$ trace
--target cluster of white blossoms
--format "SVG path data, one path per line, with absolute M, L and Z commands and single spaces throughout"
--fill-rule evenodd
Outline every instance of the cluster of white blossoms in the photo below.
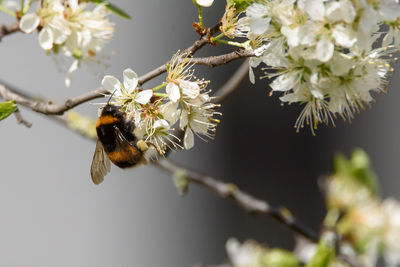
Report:
M 219 105 L 211 103 L 213 98 L 209 96 L 210 91 L 206 89 L 209 82 L 204 80 L 198 80 L 193 75 L 194 71 L 190 59 L 186 53 L 177 52 L 172 58 L 167 67 L 167 77 L 165 82 L 159 86 L 152 89 L 143 89 L 138 86 L 138 76 L 132 69 L 126 69 L 123 73 L 123 83 L 113 76 L 105 76 L 102 81 L 102 86 L 112 94 L 114 99 L 113 104 L 121 107 L 132 119 L 136 126 L 134 133 L 137 137 L 151 143 L 157 150 L 160 154 L 164 154 L 167 148 L 174 149 L 181 146 L 181 140 L 173 134 L 174 125 L 179 125 L 179 128 L 184 131 L 183 142 L 184 149 L 191 149 L 194 145 L 194 135 L 202 136 L 210 138 L 214 137 L 215 129 L 219 121 L 213 117 L 219 114 L 213 110 Z M 158 92 L 165 87 L 165 93 Z
M 356 149 L 349 160 L 340 155 L 335 156 L 334 164 L 335 172 L 329 178 L 325 178 L 321 184 L 325 195 L 327 214 L 324 220 L 324 225 L 318 244 L 302 237 L 296 237 L 295 247 L 292 252 L 278 249 L 271 249 L 261 245 L 254 241 L 246 241 L 242 243 L 233 238 L 229 239 L 226 244 L 226 250 L 232 267 L 254 267 L 287 266 L 295 267 L 304 266 L 315 266 L 344 267 L 357 266 L 370 267 L 381 266 L 378 262 L 381 257 L 387 266 L 400 266 L 400 201 L 390 197 L 382 200 L 377 193 L 377 177 L 370 167 L 369 158 L 364 151 Z
M 36 13 L 28 13 L 23 16 L 20 21 L 20 30 L 26 33 L 30 33 L 37 29 L 39 32 L 39 44 L 44 50 L 58 54 L 61 52 L 65 57 L 74 59 L 69 69 L 65 85 L 70 86 L 70 76 L 76 70 L 81 62 L 96 62 L 96 56 L 102 49 L 105 43 L 112 38 L 114 30 L 113 26 L 107 18 L 107 11 L 103 5 L 98 5 L 92 10 L 88 10 L 89 4 L 75 0 L 47 0 L 39 2 Z
M 325 226 L 329 229 L 334 229 L 341 240 L 338 251 L 347 256 L 356 259 L 363 266 L 369 267 L 376 266 L 379 258 L 382 256 L 387 266 L 400 266 L 400 202 L 393 198 L 380 199 L 377 193 L 377 177 L 371 169 L 369 159 L 364 151 L 357 149 L 352 153 L 352 157 L 349 159 L 339 155 L 335 157 L 335 172 L 330 178 L 326 180 L 324 188 L 326 200 L 327 211 L 327 215 L 325 219 Z
M 398 266 L 400 263 L 400 202 L 393 198 L 388 198 L 382 201 L 368 190 L 357 182 L 347 177 L 335 176 L 329 180 L 327 189 L 327 199 L 328 209 L 331 211 L 343 212 L 343 216 L 338 222 L 336 227 L 339 233 L 344 236 L 344 240 L 349 240 L 348 247 L 344 242 L 343 246 L 350 256 L 358 258 L 363 264 L 362 266 L 376 266 L 379 256 L 382 255 L 388 267 L 389 266 Z
M 271 90 L 284 93 L 280 100 L 289 104 L 299 102 L 305 106 L 295 124 L 296 129 L 302 128 L 305 123 L 310 125 L 312 132 L 319 123 L 328 123 L 338 116 L 346 120 L 352 119 L 354 114 L 365 108 L 373 99 L 370 92 L 384 92 L 388 76 L 393 72 L 390 64 L 394 59 L 391 55 L 400 49 L 400 4 L 395 0 L 376 0 L 372 1 L 355 0 L 261 0 L 248 6 L 236 24 L 235 34 L 238 38 L 244 36 L 248 39 L 246 47 L 255 51 L 256 56 L 250 59 L 250 78 L 254 83 L 254 74 L 251 68 L 263 63 L 267 65 L 265 78 L 274 79 L 270 84 Z M 389 31 L 385 33 L 379 31 L 383 23 L 389 25 Z

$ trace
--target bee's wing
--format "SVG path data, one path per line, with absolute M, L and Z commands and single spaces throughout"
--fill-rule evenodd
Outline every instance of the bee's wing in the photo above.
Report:
M 110 170 L 110 161 L 107 156 L 100 141 L 98 139 L 97 142 L 91 166 L 91 175 L 93 183 L 97 185 L 104 181 L 104 177 Z

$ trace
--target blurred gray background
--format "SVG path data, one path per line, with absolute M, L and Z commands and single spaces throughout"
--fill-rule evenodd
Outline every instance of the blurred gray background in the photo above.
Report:
M 22 115 L 34 125 L 29 129 L 17 124 L 13 115 L 0 123 L 0 266 L 83 267 L 140 266 L 161 267 L 169 266 L 188 267 L 200 262 L 219 263 L 226 260 L 225 243 L 230 236 L 238 237 L 242 241 L 250 237 L 271 246 L 293 247 L 293 235 L 288 229 L 267 217 L 253 217 L 243 211 L 231 201 L 218 198 L 212 192 L 192 184 L 186 197 L 179 197 L 170 179 L 166 174 L 149 165 L 127 170 L 114 167 L 101 186 L 92 185 L 89 172 L 95 144 L 71 132 L 40 115 L 21 108 Z M 395 72 L 387 95 L 376 95 L 372 108 L 357 115 L 351 124 L 337 121 L 337 128 L 321 126 L 314 137 L 306 127 L 298 134 L 293 127 L 301 108 L 296 105 L 282 107 L 277 96 L 268 97 L 269 89 L 266 80 L 257 81 L 256 86 L 250 85 L 247 76 L 238 89 L 223 105 L 221 123 L 218 128 L 216 139 L 207 143 L 197 139 L 195 149 L 173 153 L 171 158 L 190 167 L 237 184 L 243 189 L 274 204 L 284 205 L 317 231 L 324 216 L 324 202 L 317 185 L 319 175 L 331 172 L 333 153 L 340 151 L 349 154 L 356 146 L 365 149 L 371 157 L 373 166 L 380 178 L 382 195 L 400 197 L 400 144 L 398 140 L 400 135 L 399 74 Z M 115 0 L 114 2 L 128 12 L 133 18 L 129 21 L 112 16 L 111 20 L 116 23 L 115 37 L 105 50 L 111 56 L 109 69 L 104 72 L 122 79 L 122 71 L 129 66 L 141 75 L 167 61 L 173 53 L 190 45 L 198 38 L 191 25 L 197 18 L 197 11 L 192 1 L 160 0 L 137 1 Z M 84 67 L 74 75 L 71 88 L 64 88 L 65 75 L 57 70 L 53 60 L 39 47 L 36 33 L 29 35 L 17 34 L 5 37 L 0 43 L 0 78 L 33 94 L 40 94 L 60 102 L 68 98 L 96 88 L 100 85 L 101 77 Z M 236 62 L 216 69 L 200 67 L 195 75 L 212 80 L 210 87 L 217 90 L 242 62 Z M 225 1 L 216 0 L 212 8 L 205 9 L 205 23 L 210 26 L 214 25 L 223 13 Z M 96 106 L 85 104 L 75 110 L 95 118 L 97 112 Z M 222 46 L 201 50 L 198 55 L 220 54 L 227 50 Z M 12 22 L 12 17 L 1 15 L 1 23 Z M 159 79 L 146 86 L 157 85 Z

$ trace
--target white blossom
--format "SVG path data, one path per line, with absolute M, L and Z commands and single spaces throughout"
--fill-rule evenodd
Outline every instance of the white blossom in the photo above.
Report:
M 126 111 L 131 114 L 138 112 L 142 109 L 142 105 L 148 104 L 150 100 L 153 95 L 153 91 L 151 89 L 141 90 L 137 89 L 138 81 L 138 77 L 136 73 L 132 70 L 128 68 L 123 73 L 123 83 L 113 76 L 108 75 L 103 78 L 102 83 L 103 88 L 109 91 L 113 96 L 115 100 L 116 105 L 124 106 Z
M 260 252 L 258 248 L 254 242 L 248 241 L 242 244 L 235 238 L 229 238 L 226 243 L 226 250 L 233 267 L 255 267 L 259 266 L 258 259 Z
M 386 217 L 386 223 L 384 227 L 384 237 L 383 241 L 385 249 L 384 250 L 384 258 L 388 266 L 398 266 L 400 263 L 400 203 L 396 200 L 392 198 L 387 198 L 389 199 L 384 200 L 382 204 L 383 211 Z
M 281 101 L 289 103 L 299 102 L 305 106 L 294 126 L 298 129 L 308 123 L 313 133 L 319 123 L 334 123 L 334 119 L 338 116 L 350 121 L 354 114 L 368 106 L 373 100 L 372 92 L 383 91 L 387 84 L 387 78 L 392 72 L 390 64 L 393 60 L 391 54 L 400 48 L 400 29 L 399 25 L 400 7 L 395 0 L 370 1 L 360 0 L 351 1 L 347 0 L 330 1 L 310 0 L 273 0 L 254 3 L 247 7 L 245 15 L 239 21 L 238 26 L 249 40 L 246 44 L 246 49 L 254 51 L 264 46 L 262 51 L 250 59 L 249 70 L 250 81 L 254 83 L 256 78 L 253 69 L 262 63 L 266 64 L 264 78 L 272 79 L 270 86 L 273 91 L 282 92 Z M 388 22 L 390 30 L 381 43 L 382 33 L 377 32 L 382 21 Z M 383 47 L 376 46 L 379 41 Z
M 195 0 L 196 4 L 198 4 L 200 6 L 205 7 L 209 7 L 213 4 L 214 0 Z
M 67 87 L 71 82 L 71 74 L 79 68 L 81 62 L 90 62 L 99 63 L 96 57 L 102 49 L 104 45 L 113 35 L 113 27 L 106 17 L 107 14 L 105 8 L 101 5 L 91 10 L 87 9 L 88 3 L 80 3 L 79 5 L 77 0 L 62 1 L 63 0 L 47 0 L 39 4 L 36 13 L 29 13 L 24 15 L 20 21 L 20 27 L 23 32 L 30 33 L 38 28 L 40 30 L 38 39 L 40 45 L 44 50 L 58 54 L 61 52 L 64 57 L 71 58 L 72 63 L 68 69 L 66 81 Z

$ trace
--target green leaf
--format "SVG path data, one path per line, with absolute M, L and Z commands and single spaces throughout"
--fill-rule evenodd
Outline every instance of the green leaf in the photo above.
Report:
M 228 6 L 235 5 L 237 11 L 239 12 L 243 11 L 250 5 L 255 1 L 253 0 L 227 0 L 227 4 Z
M 101 4 L 105 4 L 105 7 L 111 12 L 121 17 L 122 18 L 127 19 L 131 19 L 130 15 L 128 14 L 123 10 L 117 6 L 111 3 L 106 0 L 88 0 L 86 1 L 91 2 L 99 5 Z
M 0 103 L 0 121 L 4 119 L 10 115 L 16 110 L 17 106 L 14 102 L 14 100 L 10 101 L 8 101 L 6 102 Z
M 335 174 L 352 179 L 356 181 L 361 185 L 366 187 L 373 195 L 377 195 L 378 191 L 378 186 L 377 177 L 370 165 L 370 160 L 366 152 L 361 149 L 357 148 L 353 152 L 350 159 L 346 159 L 346 157 L 340 154 L 334 157 L 334 170 Z
M 328 266 L 331 261 L 334 260 L 335 252 L 333 246 L 330 246 L 328 241 L 324 239 L 321 239 L 318 245 L 317 250 L 314 255 L 311 259 L 305 266 L 306 267 L 324 267 Z
M 261 266 L 267 266 L 292 267 L 296 267 L 300 266 L 299 260 L 297 258 L 294 254 L 288 251 L 281 249 L 280 249 L 274 248 L 276 249 L 271 249 L 261 256 L 260 261 L 262 263 Z

